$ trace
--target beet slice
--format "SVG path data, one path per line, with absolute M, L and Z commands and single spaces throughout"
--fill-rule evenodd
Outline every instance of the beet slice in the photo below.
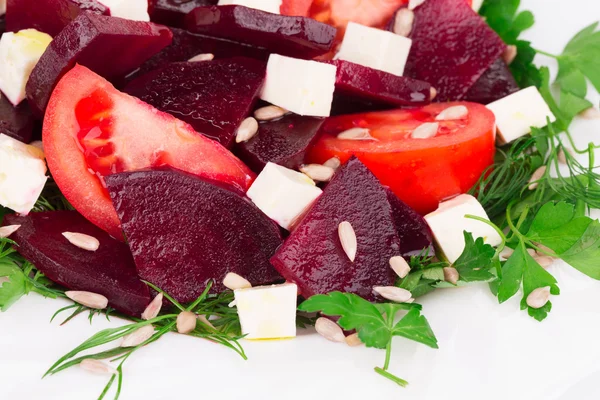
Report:
M 138 67 L 149 58 L 171 43 L 172 35 L 168 28 L 151 23 L 127 20 L 84 12 L 66 27 L 51 43 L 33 70 L 26 86 L 27 97 L 34 113 L 43 115 L 53 89 L 60 78 L 77 63 L 86 67 L 109 80 L 121 77 Z
M 427 254 L 434 255 L 432 231 L 423 217 L 397 197 L 389 188 L 386 188 L 387 197 L 392 209 L 392 214 L 398 236 L 400 240 L 400 249 L 402 256 L 408 259 L 412 256 L 423 254 Z
M 152 21 L 161 24 L 167 25 L 171 27 L 185 28 L 185 16 L 196 7 L 217 5 L 218 0 L 150 0 L 150 16 Z
M 353 157 L 337 172 L 322 194 L 283 245 L 271 259 L 271 263 L 288 280 L 297 283 L 303 297 L 338 291 L 354 293 L 370 300 L 375 300 L 372 287 L 394 285 L 395 275 L 389 264 L 389 259 L 400 254 L 400 244 L 386 192 L 377 179 L 357 158 Z M 338 233 L 338 225 L 345 220 L 352 224 L 357 237 L 358 249 L 355 261 L 351 262 L 341 245 Z
M 32 139 L 35 120 L 31 112 L 27 102 L 23 102 L 16 107 L 2 94 L 0 94 L 0 132 L 12 137 L 24 143 L 29 143 Z
M 40 31 L 47 33 L 53 37 L 59 34 L 63 28 L 76 18 L 81 12 L 86 11 L 102 15 L 110 15 L 109 9 L 95 0 L 7 0 L 7 7 L 6 30 L 15 32 L 23 29 L 34 28 Z
M 334 60 L 327 62 L 337 67 L 336 84 L 336 94 L 352 98 L 356 100 L 364 100 L 376 103 L 398 106 L 423 106 L 430 103 L 431 93 L 431 87 L 429 83 L 402 76 L 398 76 L 343 60 Z
M 53 212 L 32 213 L 25 217 L 14 215 L 5 215 L 5 225 L 22 225 L 11 237 L 19 246 L 18 251 L 49 279 L 56 283 L 73 290 L 89 291 L 103 295 L 108 298 L 110 306 L 130 316 L 139 317 L 151 300 L 150 290 L 138 277 L 133 259 L 127 245 L 112 238 L 105 232 L 88 221 L 76 211 L 51 211 Z M 97 251 L 89 251 L 78 248 L 63 237 L 62 232 L 71 232 L 87 234 L 99 240 L 100 246 Z
M 219 292 L 225 289 L 221 281 L 228 272 L 234 272 L 248 279 L 253 285 L 274 283 L 282 278 L 268 262 L 282 241 L 278 226 L 242 195 L 227 188 L 179 171 L 171 170 L 155 170 L 115 174 L 106 178 L 107 186 L 127 237 L 134 257 L 139 275 L 144 279 L 160 287 L 181 302 L 191 302 L 201 294 L 209 280 L 214 279 L 214 290 Z
M 428 0 L 414 10 L 415 16 L 413 27 L 410 37 L 413 41 L 404 75 L 428 82 L 437 90 L 436 102 L 462 100 L 470 88 L 500 56 L 506 47 L 502 40 L 470 6 L 467 2 L 452 0 Z
M 137 97 L 143 101 L 188 123 L 197 131 L 229 148 L 233 145 L 237 129 L 242 121 L 251 113 L 252 107 L 260 93 L 266 73 L 266 66 L 263 62 L 251 59 L 238 57 L 238 58 L 200 62 L 174 63 L 135 79 L 125 88 L 125 92 Z
M 337 30 L 335 28 L 312 19 L 304 17 L 297 17 L 283 16 L 241 6 L 214 6 L 212 7 L 199 7 L 190 12 L 186 18 L 186 27 L 191 32 L 229 39 L 254 46 L 263 47 L 274 53 L 292 57 L 310 59 L 329 52 L 333 46 Z
M 465 100 L 482 104 L 488 104 L 519 91 L 519 87 L 510 70 L 502 58 L 498 58 L 490 67 L 470 89 L 466 95 Z
M 304 158 L 308 149 L 316 139 L 318 131 L 325 120 L 320 118 L 314 118 L 292 114 L 288 114 L 277 120 L 261 122 L 257 134 L 247 142 L 241 143 L 236 147 L 236 153 L 245 164 L 256 173 L 260 172 L 269 161 L 291 169 L 298 169 L 304 162 Z

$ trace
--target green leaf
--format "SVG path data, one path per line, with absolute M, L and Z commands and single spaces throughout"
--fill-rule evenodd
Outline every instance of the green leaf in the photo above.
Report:
M 486 21 L 495 32 L 508 44 L 514 44 L 521 33 L 534 25 L 534 17 L 532 13 L 528 11 L 517 13 L 520 4 L 520 0 L 486 0 L 483 4 L 480 10 L 480 14 L 485 17 Z
M 503 275 L 498 287 L 498 299 L 501 304 L 516 294 L 521 286 L 523 276 L 523 272 L 526 263 L 521 246 L 518 246 L 511 256 L 504 265 L 502 269 Z
M 0 277 L 5 277 L 9 279 L 9 281 L 0 284 L 0 311 L 6 311 L 13 304 L 28 292 L 27 280 L 21 269 L 15 264 L 9 261 L 0 260 Z
M 392 333 L 395 336 L 401 336 L 437 349 L 438 347 L 437 339 L 425 317 L 421 315 L 419 309 L 413 307 L 394 327 Z
M 525 265 L 523 276 L 523 286 L 524 294 L 521 303 L 521 309 L 528 309 L 528 313 L 537 320 L 541 321 L 546 318 L 548 313 L 551 309 L 551 304 L 549 301 L 543 308 L 535 309 L 527 306 L 526 301 L 527 298 L 532 291 L 538 288 L 549 286 L 551 294 L 556 295 L 560 294 L 556 279 L 548 272 L 536 262 L 534 258 L 526 251 L 523 254 L 525 261 Z
M 495 277 L 489 270 L 490 269 L 492 260 L 495 254 L 495 250 L 491 245 L 485 244 L 483 238 L 474 239 L 472 233 L 464 231 L 465 249 L 461 255 L 453 265 L 459 273 L 460 279 L 465 282 L 490 281 Z
M 517 49 L 517 55 L 514 61 L 510 65 L 510 69 L 519 87 L 524 88 L 531 86 L 535 86 L 539 88 L 542 84 L 542 80 L 540 71 L 533 62 L 536 52 L 531 46 L 530 42 L 519 40 L 515 43 Z
M 441 267 L 435 267 L 433 268 L 429 268 L 422 271 L 422 275 L 423 279 L 434 281 L 437 281 L 444 280 L 444 275 L 443 268 Z
M 579 240 L 570 248 L 559 255 L 566 262 L 581 272 L 597 280 L 600 280 L 600 264 L 598 260 L 600 260 L 600 224 L 596 219 L 589 224 Z

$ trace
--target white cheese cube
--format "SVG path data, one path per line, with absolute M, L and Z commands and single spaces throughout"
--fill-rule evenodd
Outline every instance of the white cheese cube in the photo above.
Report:
M 102 4 L 109 8 L 111 16 L 138 21 L 150 21 L 150 17 L 148 11 L 148 0 L 99 0 Z
M 503 144 L 512 142 L 518 138 L 526 135 L 531 132 L 531 127 L 541 128 L 547 126 L 547 117 L 552 122 L 557 120 L 536 87 L 532 86 L 498 100 L 487 105 L 487 107 L 495 114 L 499 142 Z
M 483 0 L 473 0 L 472 3 L 472 7 L 474 11 L 479 12 L 480 9 L 483 3 Z
M 6 12 L 6 6 L 7 0 L 0 0 L 0 16 L 5 14 Z
M 285 229 L 289 230 L 295 223 L 323 192 L 317 187 L 314 181 L 304 174 L 269 162 L 256 179 L 246 194 L 259 209 Z
M 350 22 L 346 30 L 340 49 L 335 58 L 351 62 L 399 76 L 403 75 L 405 66 L 412 44 L 412 40 L 394 33 Z
M 218 5 L 238 5 L 256 9 L 275 14 L 280 14 L 280 8 L 283 0 L 219 0 Z
M 26 98 L 25 88 L 26 84 L 33 69 L 52 40 L 51 36 L 33 29 L 26 29 L 16 33 L 10 32 L 4 33 L 0 41 L 0 89 L 6 96 L 13 105 L 17 105 Z
M 501 238 L 497 232 L 491 227 L 483 222 L 472 219 L 465 218 L 466 215 L 472 215 L 486 219 L 489 219 L 484 209 L 477 199 L 472 196 L 467 194 L 463 194 L 452 199 L 441 203 L 437 210 L 425 216 L 425 218 L 431 229 L 437 244 L 440 249 L 445 255 L 449 262 L 454 263 L 460 256 L 465 248 L 464 231 L 472 233 L 474 239 L 483 238 L 486 243 L 497 247 L 501 242 Z
M 242 334 L 247 335 L 245 339 L 272 339 L 291 338 L 296 336 L 297 285 L 286 283 L 286 284 L 256 287 L 247 289 L 239 289 L 234 291 L 237 308 L 242 330 Z
M 33 146 L 27 145 L 12 138 L 4 134 L 0 134 L 0 205 L 11 209 L 16 212 L 25 215 L 29 213 L 35 204 L 43 189 L 47 179 L 46 175 L 47 169 L 43 151 Z
M 296 59 L 275 54 L 271 54 L 268 62 L 266 79 L 261 98 L 266 101 L 300 115 L 326 117 L 330 115 L 331 107 L 335 85 L 337 68 L 333 65 L 313 61 Z

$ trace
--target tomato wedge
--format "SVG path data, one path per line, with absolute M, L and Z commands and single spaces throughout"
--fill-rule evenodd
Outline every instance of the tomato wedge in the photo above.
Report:
M 382 28 L 402 5 L 407 4 L 409 0 L 313 0 L 310 17 L 339 28 L 343 32 L 346 26 L 350 21 L 369 26 Z
M 280 7 L 280 11 L 282 15 L 293 16 L 301 16 L 308 17 L 310 14 L 310 10 L 313 0 L 283 0 Z
M 49 168 L 55 181 L 69 202 L 86 218 L 115 237 L 122 238 L 119 220 L 104 184 L 104 177 L 113 173 L 163 166 L 170 166 L 193 174 L 229 184 L 242 191 L 246 192 L 254 177 L 251 171 L 225 148 L 193 130 L 189 125 L 138 100 L 117 90 L 107 81 L 87 68 L 77 65 L 60 80 L 53 93 L 48 106 L 43 125 L 43 142 Z
M 354 154 L 378 177 L 382 184 L 389 186 L 397 196 L 420 213 L 425 214 L 436 209 L 440 201 L 467 191 L 474 185 L 486 168 L 493 163 L 495 151 L 495 116 L 485 106 L 474 103 L 462 102 L 429 105 L 418 109 L 375 112 L 334 117 L 327 120 L 321 128 L 321 136 L 309 152 L 307 162 L 322 163 L 332 157 L 338 157 L 343 163 Z M 434 137 L 423 139 L 412 138 L 411 133 L 425 122 L 439 122 L 438 132 Z M 469 112 L 463 119 L 436 121 L 436 116 L 446 109 L 454 106 L 465 106 Z M 367 128 L 373 139 L 367 140 L 338 139 L 337 134 L 352 128 Z

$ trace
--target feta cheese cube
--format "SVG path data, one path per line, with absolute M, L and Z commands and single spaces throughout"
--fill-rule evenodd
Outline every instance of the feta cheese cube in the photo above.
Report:
M 111 16 L 138 21 L 150 21 L 150 17 L 148 11 L 148 0 L 99 0 L 102 4 L 109 8 Z
M 239 289 L 234 291 L 237 308 L 242 330 L 242 334 L 247 335 L 245 339 L 270 339 L 291 338 L 296 336 L 297 285 L 286 283 L 286 284 L 256 287 L 247 289 Z
M 0 134 L 0 205 L 11 209 L 16 212 L 25 215 L 29 213 L 35 204 L 43 189 L 47 179 L 46 174 L 47 170 L 43 151 L 33 146 L 27 145 L 12 138 L 4 134 Z
M 273 163 L 268 163 L 249 189 L 247 195 L 259 209 L 285 229 L 289 230 L 296 221 L 313 203 L 322 193 L 321 189 L 316 186 L 315 182 L 306 175 Z
M 52 40 L 51 36 L 33 29 L 26 29 L 16 33 L 10 32 L 4 33 L 0 41 L 0 89 L 6 96 L 13 105 L 17 105 L 26 98 L 25 88 L 26 84 L 33 69 Z
M 474 239 L 483 238 L 486 243 L 497 247 L 501 242 L 501 238 L 497 232 L 491 227 L 483 222 L 472 219 L 465 218 L 465 215 L 474 215 L 485 219 L 489 219 L 484 209 L 477 199 L 470 195 L 464 194 L 452 199 L 441 203 L 437 210 L 425 216 L 425 219 L 429 225 L 432 231 L 437 244 L 440 249 L 445 255 L 449 262 L 453 263 L 460 257 L 465 247 L 464 230 L 473 234 Z
M 0 16 L 6 14 L 6 6 L 7 0 L 0 0 Z
M 280 14 L 280 8 L 282 4 L 282 0 L 219 0 L 218 5 L 238 5 L 256 9 L 275 14 Z
M 296 59 L 275 54 L 271 54 L 268 62 L 266 79 L 261 98 L 266 101 L 300 115 L 326 117 L 330 115 L 331 107 L 335 85 L 337 68 L 332 65 L 313 61 Z
M 547 117 L 552 122 L 557 120 L 536 87 L 533 86 L 519 91 L 487 105 L 487 107 L 495 114 L 499 142 L 503 144 L 512 142 L 518 138 L 526 135 L 531 132 L 531 127 L 541 128 L 547 126 Z
M 406 62 L 412 45 L 412 40 L 394 33 L 350 22 L 348 26 L 339 51 L 335 57 L 337 59 L 344 60 L 393 74 L 398 76 L 402 76 L 404 71 Z
M 483 3 L 483 0 L 473 0 L 472 3 L 472 9 L 478 13 Z

